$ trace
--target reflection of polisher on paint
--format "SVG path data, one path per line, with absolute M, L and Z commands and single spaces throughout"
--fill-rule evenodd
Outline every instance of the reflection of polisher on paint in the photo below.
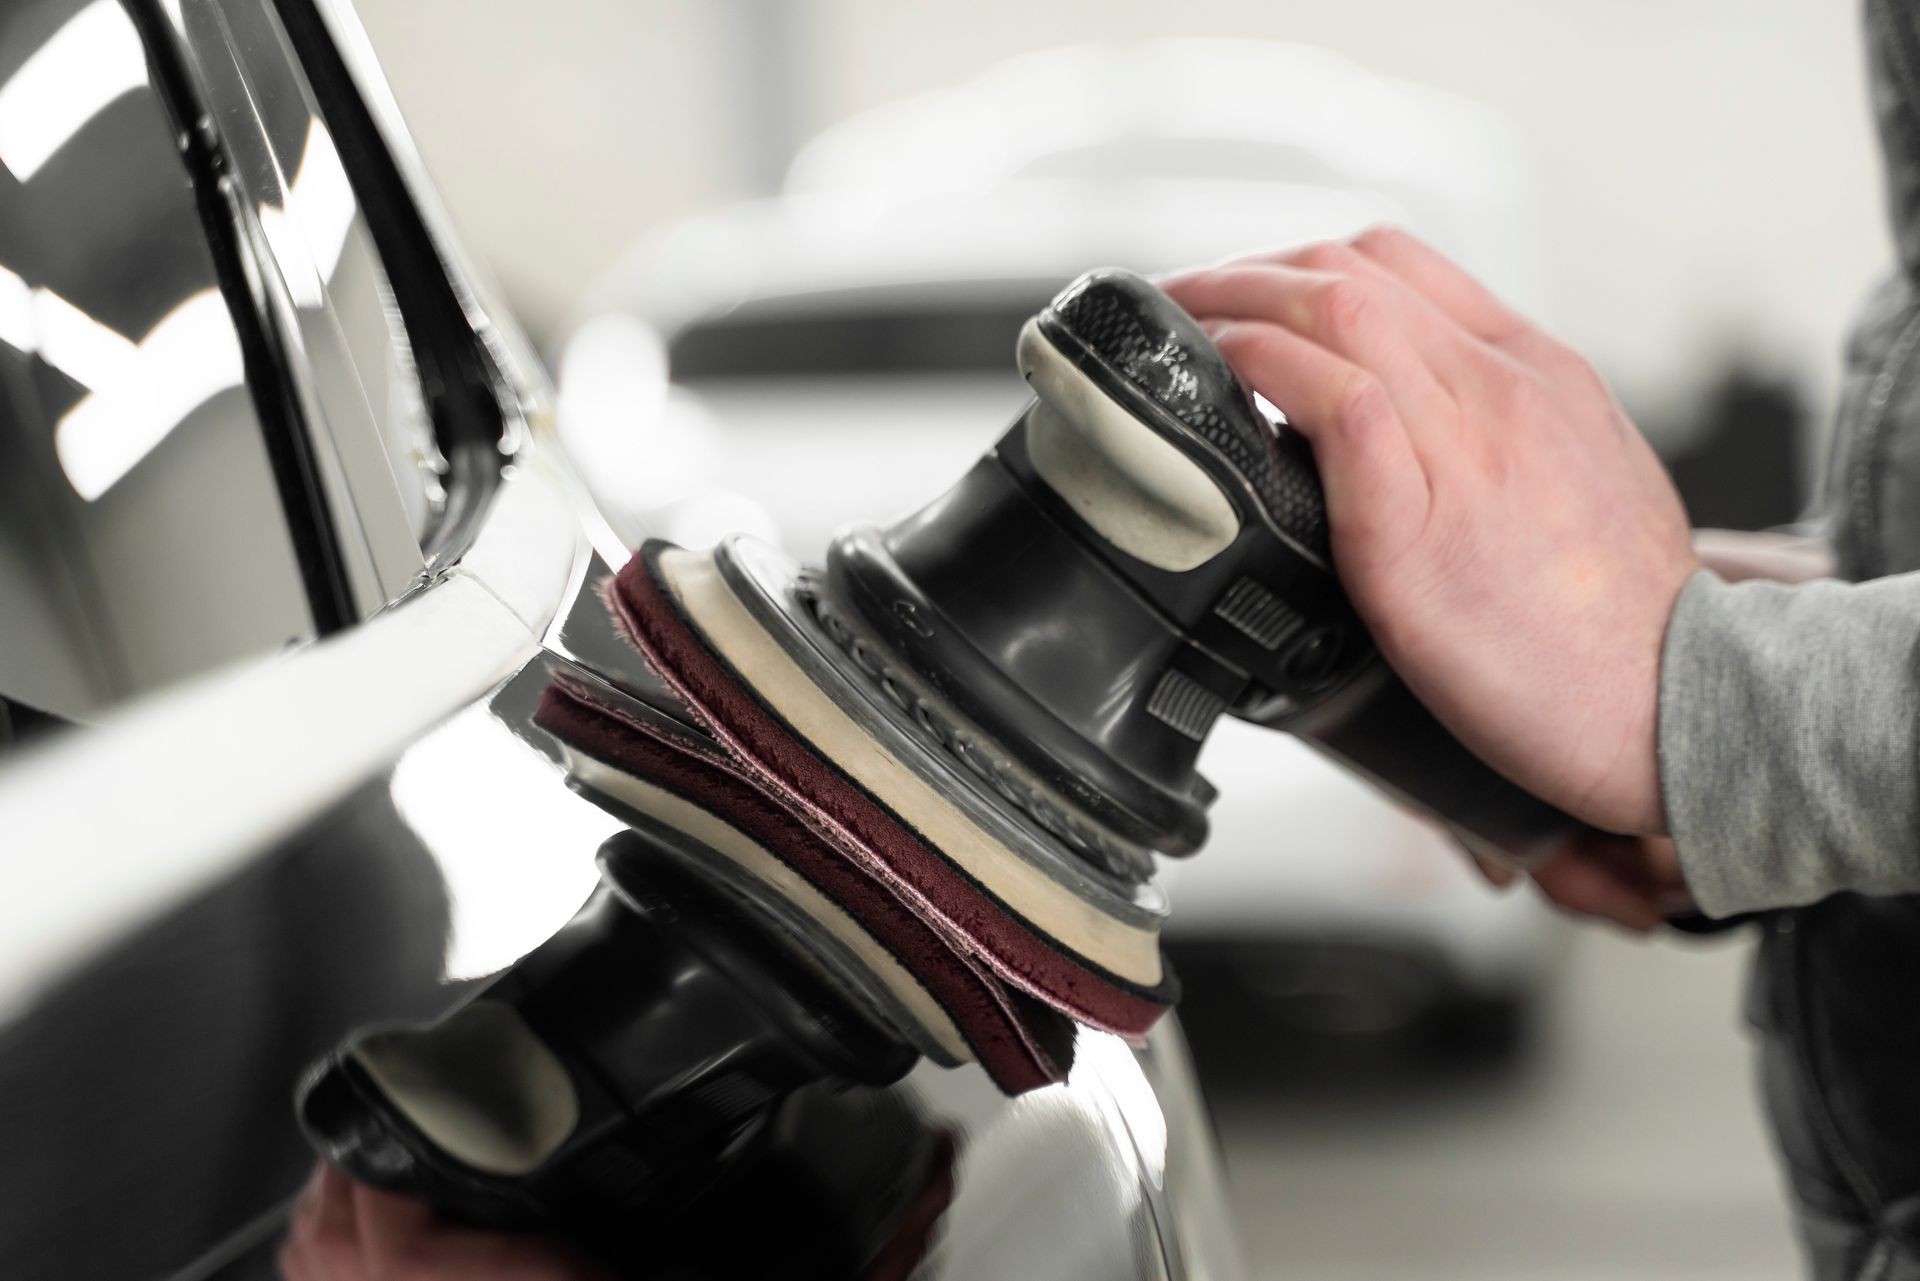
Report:
M 607 862 L 608 886 L 595 901 L 630 918 L 652 891 L 634 888 L 664 877 L 682 894 L 733 912 L 730 947 L 762 958 L 740 993 L 765 984 L 788 1014 L 762 1047 L 779 1070 L 756 1078 L 755 1108 L 817 1079 L 870 1082 L 897 1077 L 917 1052 L 946 1064 L 974 1060 L 1009 1094 L 1065 1079 L 1076 1021 L 1137 1039 L 1173 1000 L 1176 985 L 1158 946 L 1164 903 L 1152 879 L 1154 856 L 1191 854 L 1203 841 L 1212 789 L 1194 770 L 1202 742 L 1223 712 L 1299 734 L 1481 845 L 1522 858 L 1554 841 L 1569 825 L 1461 749 L 1384 666 L 1342 592 L 1330 562 L 1318 480 L 1304 442 L 1261 415 L 1204 333 L 1145 281 L 1121 272 L 1096 272 L 1070 286 L 1020 334 L 1019 361 L 1037 396 L 993 449 L 942 499 L 886 529 L 854 529 L 833 544 L 820 570 L 738 537 L 707 553 L 651 542 L 605 586 L 607 605 L 621 631 L 672 692 L 647 698 L 563 674 L 544 693 L 537 721 L 560 742 L 571 778 L 628 819 L 647 857 Z M 504 1013 L 452 1016 L 525 1022 L 501 1046 L 462 1054 L 536 1074 L 555 1070 L 549 1034 L 601 1060 L 593 1072 L 623 1079 L 620 1055 L 650 1056 L 649 1038 L 694 1035 L 663 988 L 611 978 L 578 1033 L 542 1027 L 512 992 L 567 931 L 497 983 Z M 548 1199 L 588 1164 L 578 1154 L 580 1120 L 541 1104 L 510 1118 L 522 1168 L 501 1169 L 488 1194 Z M 363 1041 L 308 1090 L 309 1128 L 315 1099 L 354 1085 L 356 1125 L 405 1130 L 392 1120 L 408 1080 Z M 459 1177 L 475 1160 L 430 1133 L 439 1185 L 421 1192 L 459 1206 Z M 713 1112 L 699 1088 L 649 1096 L 654 1116 L 694 1118 Z M 327 1147 L 376 1183 L 390 1137 Z M 545 1096 L 531 1075 L 499 1095 L 506 1102 Z M 410 1144 L 426 1131 L 417 1106 L 400 1108 Z
M 923 1253 L 952 1194 L 952 1139 L 923 1123 L 906 1095 L 885 1088 L 913 1064 L 915 1053 L 843 991 L 842 979 L 750 901 L 638 833 L 622 833 L 601 849 L 602 884 L 566 927 L 436 1024 L 365 1030 L 313 1068 L 299 1090 L 299 1121 L 321 1154 L 357 1179 L 426 1201 L 454 1220 L 492 1229 L 561 1235 L 632 1275 L 903 1278 Z M 755 1233 L 735 1231 L 741 1205 L 754 1205 Z

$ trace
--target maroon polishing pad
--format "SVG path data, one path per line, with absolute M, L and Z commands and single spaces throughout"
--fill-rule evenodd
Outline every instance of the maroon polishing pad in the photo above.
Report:
M 882 873 L 904 887 L 907 901 L 919 900 L 922 915 L 952 938 L 952 946 L 980 957 L 1001 977 L 1076 1020 L 1130 1037 L 1142 1037 L 1171 1003 L 1177 989 L 1169 971 L 1156 989 L 1143 988 L 1066 953 L 929 844 L 876 797 L 821 757 L 751 690 L 705 643 L 682 615 L 658 576 L 657 556 L 672 545 L 653 542 L 628 561 L 605 593 L 620 625 L 648 661 L 735 754 L 759 787 L 828 843 L 856 861 L 879 864 Z
M 736 767 L 694 741 L 632 717 L 574 684 L 554 683 L 543 694 L 535 721 L 572 747 L 614 767 L 653 782 L 718 815 L 755 840 L 857 920 L 912 973 L 947 1012 L 985 1070 L 1006 1093 L 1017 1094 L 1064 1079 L 1072 1058 L 1071 1025 L 1057 1014 L 1005 988 L 993 976 L 964 957 L 867 874 L 741 776 Z

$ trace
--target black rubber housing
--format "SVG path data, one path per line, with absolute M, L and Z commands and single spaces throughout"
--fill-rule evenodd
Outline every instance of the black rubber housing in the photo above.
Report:
M 1179 450 L 1214 482 L 1239 519 L 1231 544 L 1189 570 L 1164 569 L 1128 553 L 1083 520 L 1041 475 L 1028 448 L 1032 406 L 947 495 L 884 530 L 856 529 L 838 538 L 828 552 L 827 587 L 914 669 L 1042 780 L 1120 836 L 1170 855 L 1192 852 L 1204 840 L 1211 790 L 1194 766 L 1212 725 L 1223 712 L 1302 735 L 1400 798 L 1453 824 L 1474 843 L 1523 861 L 1557 843 L 1574 825 L 1567 817 L 1517 788 L 1462 747 L 1387 669 L 1334 573 L 1319 478 L 1304 438 L 1264 417 L 1203 330 L 1173 302 L 1137 275 L 1110 269 L 1089 273 L 1062 292 L 1036 321 L 1040 335 L 1104 396 Z

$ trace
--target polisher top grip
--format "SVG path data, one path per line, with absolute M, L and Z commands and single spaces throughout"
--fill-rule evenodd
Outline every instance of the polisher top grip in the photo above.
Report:
M 1263 511 L 1281 532 L 1324 568 L 1331 563 L 1324 498 L 1309 446 L 1296 433 L 1273 430 L 1216 347 L 1183 311 L 1142 280 L 1127 273 L 1109 270 L 1087 273 L 1061 292 L 1037 321 L 1052 335 L 1070 337 L 1153 405 L 1162 410 L 1220 456 L 1254 493 Z

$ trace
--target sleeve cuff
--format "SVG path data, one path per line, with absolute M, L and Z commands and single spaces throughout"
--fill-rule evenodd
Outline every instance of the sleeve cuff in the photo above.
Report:
M 1662 661 L 1658 734 L 1661 782 L 1668 820 L 1690 891 L 1703 911 L 1712 916 L 1808 903 L 1840 890 L 1887 894 L 1920 891 L 1920 772 L 1916 768 L 1916 731 L 1920 724 L 1920 574 L 1858 584 L 1821 581 L 1792 586 L 1760 582 L 1729 584 L 1702 570 L 1683 587 L 1668 627 Z

